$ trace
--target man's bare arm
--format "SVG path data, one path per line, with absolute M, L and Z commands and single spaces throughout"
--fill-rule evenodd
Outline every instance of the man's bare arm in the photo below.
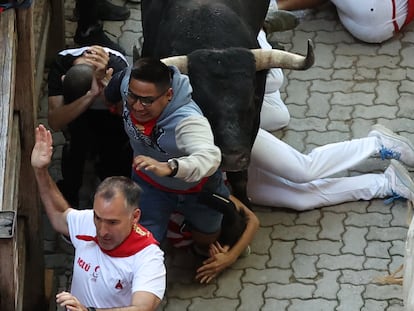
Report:
M 43 125 L 39 125 L 35 131 L 36 138 L 35 145 L 32 152 L 31 161 L 34 171 L 39 191 L 40 196 L 50 221 L 55 230 L 65 235 L 69 235 L 68 225 L 66 220 L 67 214 L 71 209 L 48 172 L 48 167 L 50 163 L 53 150 L 52 146 L 53 142 L 51 134 Z

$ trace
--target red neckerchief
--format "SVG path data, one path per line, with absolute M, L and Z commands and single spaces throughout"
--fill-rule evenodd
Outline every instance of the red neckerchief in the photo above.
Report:
M 112 257 L 128 257 L 133 255 L 137 253 L 146 247 L 152 244 L 159 244 L 150 232 L 139 224 L 135 224 L 128 237 L 118 246 L 112 250 L 108 250 L 102 249 L 99 245 L 97 238 L 87 235 L 76 235 L 77 239 L 85 241 L 93 241 L 100 247 L 101 251 L 108 255 Z
M 140 123 L 133 115 L 134 114 L 130 114 L 130 117 L 133 124 L 137 127 L 137 125 L 145 127 L 143 128 L 145 129 L 141 132 L 148 137 L 151 133 L 157 121 L 157 118 L 155 118 L 151 120 L 144 123 Z

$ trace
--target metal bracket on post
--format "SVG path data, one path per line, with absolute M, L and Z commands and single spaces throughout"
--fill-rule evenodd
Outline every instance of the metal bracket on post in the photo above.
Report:
M 13 237 L 15 232 L 16 218 L 16 212 L 14 211 L 0 211 L 0 239 L 5 238 L 11 238 Z

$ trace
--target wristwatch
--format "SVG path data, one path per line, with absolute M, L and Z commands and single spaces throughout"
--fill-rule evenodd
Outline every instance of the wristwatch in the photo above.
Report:
M 172 171 L 170 175 L 167 176 L 172 177 L 173 177 L 177 174 L 178 168 L 178 161 L 175 159 L 169 159 L 167 162 L 167 163 L 169 167 Z

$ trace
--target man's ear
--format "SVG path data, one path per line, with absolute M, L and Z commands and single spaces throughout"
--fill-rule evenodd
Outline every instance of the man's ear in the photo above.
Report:
M 65 78 L 65 75 L 62 75 L 61 78 L 62 83 L 63 82 Z
M 137 208 L 133 211 L 133 215 L 134 223 L 138 223 L 141 215 L 141 210 L 138 208 Z
M 172 99 L 174 93 L 172 88 L 170 87 L 167 92 L 167 94 L 169 101 Z

